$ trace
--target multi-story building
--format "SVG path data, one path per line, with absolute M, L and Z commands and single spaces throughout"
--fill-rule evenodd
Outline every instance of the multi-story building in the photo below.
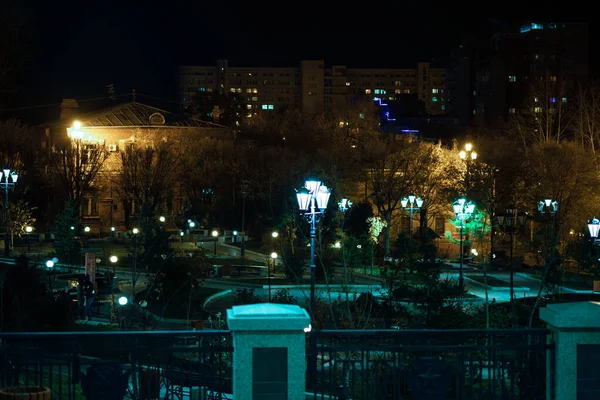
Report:
M 446 101 L 445 87 L 446 71 L 442 68 L 432 68 L 428 62 L 419 62 L 415 68 L 404 69 L 348 68 L 344 66 L 325 67 L 324 60 L 303 60 L 297 68 L 244 67 L 229 67 L 227 60 L 219 60 L 216 66 L 180 66 L 180 98 L 183 109 L 192 113 L 196 113 L 198 94 L 217 93 L 230 96 L 236 104 L 239 116 L 251 117 L 263 112 L 267 113 L 287 109 L 299 109 L 305 113 L 322 113 L 338 107 L 343 107 L 350 102 L 367 99 L 395 100 L 398 95 L 415 93 L 425 106 L 426 112 L 431 115 L 445 115 Z
M 465 41 L 454 55 L 453 67 L 449 71 L 448 112 L 452 115 L 458 117 L 464 125 L 471 124 L 497 126 L 501 125 L 509 119 L 510 115 L 523 111 L 530 112 L 532 92 L 538 86 L 552 87 L 553 94 L 548 96 L 550 102 L 567 102 L 573 99 L 579 85 L 586 82 L 588 78 L 588 23 L 528 23 L 515 32 L 505 32 L 497 33 L 487 40 L 478 40 Z

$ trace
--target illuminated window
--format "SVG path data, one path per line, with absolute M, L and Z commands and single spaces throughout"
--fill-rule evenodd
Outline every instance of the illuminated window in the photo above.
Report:
M 268 109 L 271 110 L 273 110 L 274 109 L 274 105 L 268 105 Z
M 242 89 L 240 88 L 236 88 L 236 93 L 241 93 L 242 91 Z
M 214 90 L 211 88 L 207 88 L 207 92 L 211 92 Z
M 248 113 L 247 116 L 249 118 L 253 117 L 252 116 L 252 113 Z
M 516 113 L 516 109 L 514 108 L 509 108 L 508 112 L 510 113 L 508 114 L 514 114 Z
M 345 82 L 346 86 L 350 86 L 350 82 L 346 82 L 346 84 Z
M 203 92 L 206 90 L 204 87 L 200 87 L 199 89 L 198 87 L 198 91 Z
M 252 107 L 252 105 L 248 104 L 247 107 L 247 109 L 251 109 Z
M 510 75 L 508 78 L 509 82 L 516 82 L 516 76 Z
M 543 112 L 542 111 L 542 107 L 534 107 L 534 112 L 537 113 Z
M 555 76 L 551 76 L 550 75 L 549 80 L 555 82 L 557 77 Z
M 535 97 L 534 100 L 534 102 L 538 102 L 539 101 L 538 97 Z
M 436 97 L 432 97 L 432 102 L 437 102 L 438 100 L 438 98 Z
M 267 110 L 268 109 L 268 105 L 263 104 L 262 106 L 262 110 Z
M 258 97 L 255 96 L 250 99 L 253 101 L 258 101 Z
M 401 94 L 402 92 L 402 90 L 400 89 L 395 89 L 395 94 Z
M 567 97 L 562 97 L 562 102 L 567 102 Z
M 402 82 L 400 81 L 395 81 L 394 84 L 396 86 L 402 86 Z
M 235 88 L 230 88 L 230 92 L 235 93 Z
M 552 97 L 551 99 L 550 97 L 550 102 L 552 103 L 556 103 L 556 97 Z
M 253 88 L 252 91 L 252 93 L 258 93 L 257 88 Z
M 380 90 L 379 89 L 375 89 L 374 92 L 374 94 L 380 94 Z
M 365 94 L 371 94 L 371 89 L 365 89 Z
M 388 92 L 386 90 L 382 89 L 380 89 L 380 94 L 385 94 Z
M 359 118 L 364 119 L 365 118 L 365 114 L 364 113 L 360 113 L 359 116 Z
M 445 105 L 442 105 L 441 108 L 441 110 L 445 110 Z
M 251 88 L 247 88 L 246 91 L 246 93 L 252 93 L 252 89 Z
M 437 92 L 438 94 L 438 89 L 437 88 L 433 88 L 432 91 L 432 93 L 436 94 Z
M 404 89 L 403 93 L 408 94 L 412 93 L 411 92 L 411 90 L 409 89 Z

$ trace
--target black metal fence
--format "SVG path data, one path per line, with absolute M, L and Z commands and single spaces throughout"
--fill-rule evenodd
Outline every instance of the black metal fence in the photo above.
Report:
M 313 331 L 308 334 L 307 359 L 307 392 L 314 393 L 314 399 L 329 399 L 350 400 L 409 399 L 413 400 L 428 399 L 545 400 L 546 352 L 552 348 L 545 344 L 547 331 L 543 330 L 453 330 Z
M 10 333 L 0 334 L 0 398 L 2 392 L 25 393 L 39 391 L 51 392 L 51 399 L 79 400 L 148 399 L 226 399 L 232 397 L 232 373 L 233 349 L 230 331 L 157 331 L 152 332 L 26 333 Z

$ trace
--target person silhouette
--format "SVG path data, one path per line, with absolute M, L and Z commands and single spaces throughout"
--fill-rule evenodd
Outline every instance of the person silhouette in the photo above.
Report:
M 84 297 L 85 311 L 85 316 L 88 321 L 92 320 L 91 315 L 92 317 L 92 305 L 95 299 L 95 291 L 94 286 L 89 275 L 86 275 L 83 282 L 82 293 Z

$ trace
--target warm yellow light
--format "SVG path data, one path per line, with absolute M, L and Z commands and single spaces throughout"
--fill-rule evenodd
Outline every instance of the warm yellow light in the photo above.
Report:
M 477 158 L 477 154 L 476 152 L 472 152 L 471 155 L 471 159 L 474 160 Z
M 75 120 L 72 127 L 76 130 L 80 130 L 82 126 L 81 122 L 77 120 Z
M 465 143 L 465 150 L 468 152 L 472 150 L 472 145 L 471 143 L 467 143 L 466 145 Z
M 462 159 L 466 159 L 466 152 L 464 151 L 460 151 L 459 153 L 459 157 Z
M 212 232 L 212 236 L 215 237 L 217 237 L 219 233 L 218 232 L 217 230 L 213 230 Z

